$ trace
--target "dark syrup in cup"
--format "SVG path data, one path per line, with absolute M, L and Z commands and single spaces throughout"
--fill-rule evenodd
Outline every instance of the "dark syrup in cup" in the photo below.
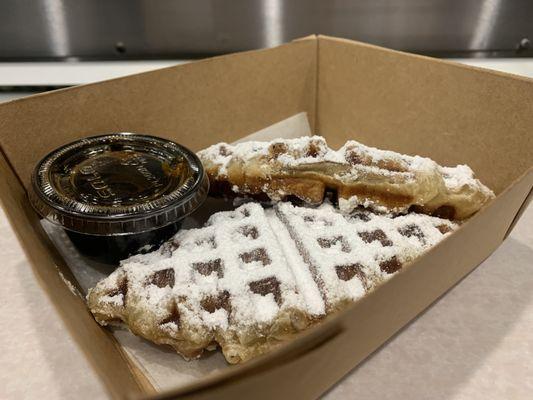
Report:
M 200 206 L 207 196 L 209 183 L 200 161 L 193 152 L 175 142 L 151 136 L 126 133 L 119 133 L 81 139 L 55 150 L 42 159 L 34 169 L 30 199 L 37 212 L 44 218 L 63 227 L 75 246 L 86 256 L 104 262 L 115 263 L 133 254 L 153 250 L 176 233 L 184 219 Z

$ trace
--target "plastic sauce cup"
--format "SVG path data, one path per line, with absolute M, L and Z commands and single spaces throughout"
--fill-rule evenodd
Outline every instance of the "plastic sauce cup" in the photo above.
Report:
M 64 228 L 75 246 L 86 256 L 102 261 L 115 263 L 133 254 L 154 249 L 174 235 L 180 227 L 183 220 L 200 206 L 207 196 L 209 184 L 200 161 L 193 152 L 174 142 L 157 137 L 128 133 L 112 134 L 85 138 L 56 149 L 43 158 L 36 166 L 32 178 L 32 190 L 29 195 L 33 207 L 45 219 Z

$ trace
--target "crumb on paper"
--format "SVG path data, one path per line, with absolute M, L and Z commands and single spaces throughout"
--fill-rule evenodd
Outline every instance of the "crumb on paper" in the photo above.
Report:
M 58 273 L 60 277 L 65 284 L 72 293 L 77 296 L 83 299 L 83 297 L 79 291 L 63 274 L 59 269 L 57 266 L 56 266 Z

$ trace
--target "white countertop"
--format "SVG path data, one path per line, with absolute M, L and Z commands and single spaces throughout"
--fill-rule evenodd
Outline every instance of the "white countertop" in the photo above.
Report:
M 506 241 L 472 273 L 424 313 L 346 377 L 325 395 L 325 399 L 454 399 L 530 399 L 533 387 L 533 207 L 531 205 Z M 0 252 L 3 261 L 4 279 L 0 294 L 0 399 L 107 399 L 106 392 L 80 350 L 76 346 L 49 300 L 37 282 L 4 213 L 0 209 Z M 519 63 L 504 61 L 491 64 L 477 61 L 473 63 L 526 75 L 533 76 L 533 61 Z M 0 93 L 0 102 L 9 96 Z
M 188 60 L 154 60 L 150 61 L 95 61 L 73 62 L 0 62 L 0 86 L 62 86 L 88 83 L 115 78 L 130 74 L 138 73 L 185 63 Z M 533 78 L 533 58 L 472 59 L 460 58 L 451 60 L 474 66 L 488 68 Z M 4 93 L 0 92 L 0 96 Z M 16 95 L 13 97 L 21 97 Z

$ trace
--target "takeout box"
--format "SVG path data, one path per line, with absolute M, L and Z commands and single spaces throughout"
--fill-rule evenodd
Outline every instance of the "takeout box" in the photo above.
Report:
M 351 41 L 315 35 L 279 47 L 218 57 L 188 64 L 29 97 L 0 105 L 0 198 L 39 281 L 52 300 L 68 328 L 114 398 L 178 398 L 197 399 L 268 398 L 283 397 L 308 398 L 317 397 L 484 260 L 504 240 L 533 195 L 533 80 L 390 50 Z M 95 322 L 82 299 L 70 290 L 58 272 L 76 284 L 68 266 L 49 240 L 27 198 L 34 163 L 54 148 L 84 136 L 119 131 L 146 133 L 168 138 L 197 150 L 220 141 L 229 142 L 302 111 L 308 112 L 313 131 L 324 136 L 333 148 L 352 138 L 372 146 L 431 157 L 442 165 L 469 164 L 483 182 L 493 189 L 498 196 L 444 241 L 357 303 L 278 350 L 243 365 L 228 368 L 188 386 L 158 394 L 110 333 Z

